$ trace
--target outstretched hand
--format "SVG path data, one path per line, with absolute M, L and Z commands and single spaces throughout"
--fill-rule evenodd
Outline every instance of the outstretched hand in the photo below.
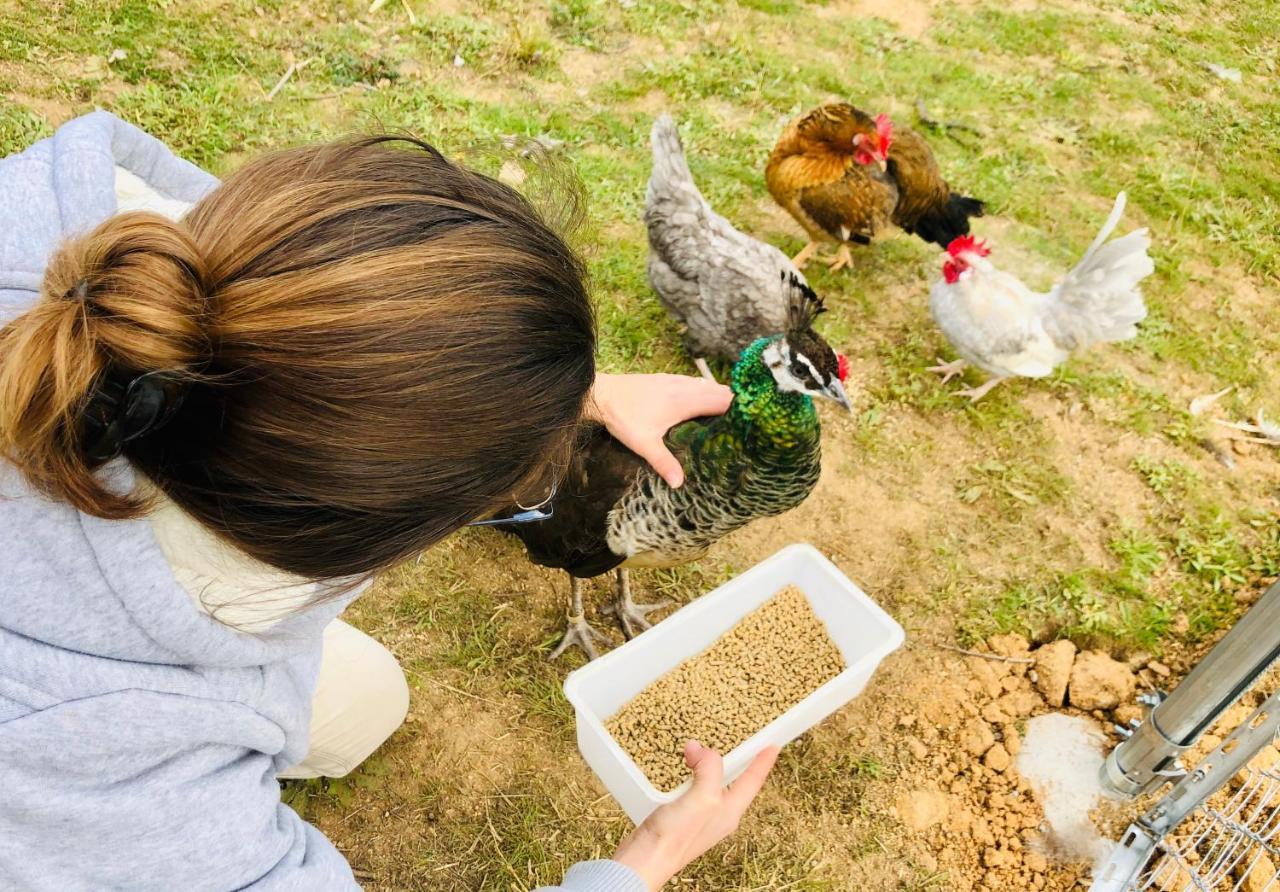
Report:
M 622 840 L 613 859 L 632 869 L 656 892 L 689 863 L 703 854 L 736 830 L 743 815 L 761 789 L 779 754 L 778 747 L 768 747 L 759 754 L 739 778 L 727 788 L 723 787 L 723 763 L 720 754 L 690 739 L 685 748 L 685 761 L 693 773 L 693 785 L 680 799 L 656 809 L 632 834 Z
M 665 445 L 663 438 L 671 427 L 692 418 L 724 414 L 732 400 L 732 391 L 726 386 L 701 378 L 667 374 L 643 374 L 625 375 L 597 374 L 587 406 L 590 416 L 604 425 L 614 437 L 650 464 L 671 487 L 680 487 L 684 480 L 684 473 L 678 460 Z

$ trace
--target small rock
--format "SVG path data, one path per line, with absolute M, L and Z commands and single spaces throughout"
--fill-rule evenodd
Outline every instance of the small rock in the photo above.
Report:
M 1125 663 L 1135 673 L 1147 666 L 1153 658 L 1151 654 L 1144 651 L 1140 651 L 1131 655 Z
M 996 701 L 1002 711 L 1009 715 L 1013 719 L 1030 717 L 1040 705 L 1040 698 L 1029 686 L 1019 690 L 1005 694 Z
M 1015 860 L 1013 854 L 1009 851 L 992 847 L 985 850 L 983 854 L 983 864 L 990 869 L 996 869 L 1014 866 Z
M 1082 652 L 1076 659 L 1071 672 L 1068 696 L 1071 705 L 1083 710 L 1111 709 L 1121 704 L 1131 701 L 1135 693 L 1136 683 L 1134 676 L 1127 666 L 1098 651 Z
M 1141 722 L 1146 717 L 1146 708 L 1135 702 L 1123 703 L 1116 708 L 1112 713 L 1113 721 L 1117 724 L 1127 726 L 1134 720 Z
M 974 677 L 982 689 L 988 696 L 993 698 L 999 696 L 1003 691 L 1001 680 L 1001 675 L 996 666 L 1001 665 L 982 658 L 970 657 L 967 662 Z
M 1014 634 L 1005 634 L 990 638 L 987 643 L 993 653 L 1001 656 L 1019 658 L 1025 658 L 1031 649 L 1027 638 Z
M 1162 678 L 1168 678 L 1171 674 L 1170 668 L 1164 664 L 1154 660 L 1147 663 L 1147 668 L 1148 668 L 1157 675 Z
M 1240 884 L 1236 887 L 1242 892 L 1265 892 L 1271 888 L 1277 872 L 1271 860 L 1266 853 L 1260 853 L 1255 860 L 1245 858 L 1242 862 L 1243 866 Z
M 1016 727 L 1011 725 L 1005 725 L 1002 729 L 1003 744 L 1008 753 L 1012 756 L 1016 756 L 1020 752 L 1021 746 L 1021 739 Z
M 1073 642 L 1064 639 L 1049 643 L 1039 648 L 1034 655 L 1037 674 L 1036 687 L 1051 708 L 1061 708 L 1064 704 L 1074 662 L 1076 658 L 1077 648 Z
M 906 741 L 908 749 L 917 760 L 924 760 L 927 756 L 929 752 L 928 747 L 920 740 L 913 736 L 907 736 Z
M 1030 653 L 1030 644 L 1027 638 L 1017 635 L 1010 634 L 992 637 L 987 643 L 993 653 L 1019 661 L 1027 660 Z M 1023 662 L 1009 662 L 1001 664 L 1005 671 L 1020 676 L 1025 676 L 1030 664 Z
M 1015 718 L 1010 712 L 1006 712 L 998 702 L 994 701 L 985 705 L 981 712 L 983 719 L 993 724 L 999 724 L 1011 721 Z
M 1263 747 L 1248 764 L 1248 768 L 1255 771 L 1269 771 L 1274 769 L 1280 760 L 1280 753 L 1273 744 Z
M 994 744 L 987 752 L 983 760 L 985 766 L 995 772 L 1002 773 L 1007 770 L 1010 764 L 1010 756 L 1005 747 L 1001 744 Z
M 979 756 L 987 752 L 995 742 L 994 734 L 991 728 L 986 722 L 979 719 L 975 719 L 966 725 L 959 734 L 958 741 L 961 747 L 966 751 L 975 756 Z
M 912 832 L 918 832 L 940 823 L 947 817 L 949 806 L 949 798 L 942 792 L 930 790 L 916 790 L 903 795 L 897 802 L 897 810 L 900 821 Z
M 1044 855 L 1038 852 L 1032 851 L 1027 851 L 1023 857 L 1023 864 L 1030 870 L 1036 873 L 1044 873 L 1048 868 L 1048 862 Z
M 108 64 L 113 64 L 128 58 L 128 52 L 121 48 L 114 48 L 107 57 Z

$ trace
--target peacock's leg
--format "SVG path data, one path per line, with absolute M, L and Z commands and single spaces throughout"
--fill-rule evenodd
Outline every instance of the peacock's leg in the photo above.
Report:
M 850 267 L 852 264 L 852 257 L 849 245 L 846 243 L 841 245 L 835 258 L 827 265 L 830 271 L 836 271 Z
M 988 393 L 992 389 L 1005 379 L 1001 377 L 992 377 L 989 380 L 975 388 L 968 388 L 956 391 L 956 395 L 968 397 L 971 403 L 975 403 Z
M 665 599 L 649 604 L 637 604 L 632 600 L 630 588 L 628 570 L 618 567 L 616 579 L 616 599 L 612 604 L 606 607 L 604 612 L 616 616 L 626 637 L 630 639 L 652 626 L 646 617 L 651 612 L 670 606 L 672 601 Z
M 606 641 L 605 637 L 590 626 L 585 620 L 582 598 L 582 579 L 570 576 L 571 599 L 567 619 L 567 628 L 564 636 L 553 652 L 549 655 L 548 659 L 556 659 L 572 645 L 577 644 L 586 653 L 589 660 L 593 660 L 598 657 L 599 653 L 594 644 L 595 640 Z
M 816 241 L 810 240 L 792 260 L 796 267 L 802 269 L 818 249 L 820 244 Z
M 936 357 L 936 361 L 938 365 L 927 367 L 926 371 L 937 373 L 943 376 L 940 383 L 945 385 L 952 378 L 962 374 L 967 365 L 966 359 L 957 359 L 945 364 L 940 357 Z

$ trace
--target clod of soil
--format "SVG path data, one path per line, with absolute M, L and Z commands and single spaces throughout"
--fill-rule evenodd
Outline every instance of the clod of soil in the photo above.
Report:
M 680 785 L 689 775 L 682 756 L 686 741 L 692 738 L 725 754 L 845 669 L 844 659 L 801 591 L 789 585 L 747 616 L 703 652 L 687 660 L 642 691 L 606 722 L 606 727 L 658 790 L 668 791 Z
M 1064 705 L 1077 650 L 1075 644 L 1069 640 L 1063 639 L 1046 644 L 1038 649 L 1035 656 L 1036 687 L 1050 707 L 1059 708 Z
M 950 800 L 947 794 L 934 790 L 916 790 L 903 795 L 898 801 L 897 810 L 899 818 L 909 831 L 918 832 L 941 823 L 947 816 Z
M 1096 651 L 1087 651 L 1077 657 L 1071 670 L 1069 697 L 1071 705 L 1084 710 L 1113 709 L 1121 704 L 1132 702 L 1136 689 L 1136 681 L 1133 674 L 1126 664 L 1116 661 L 1106 654 Z

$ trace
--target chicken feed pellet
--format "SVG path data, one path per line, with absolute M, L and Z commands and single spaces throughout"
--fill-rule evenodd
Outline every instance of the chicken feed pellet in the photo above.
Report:
M 800 590 L 789 585 L 748 615 L 703 652 L 687 660 L 650 685 L 605 722 L 607 729 L 659 791 L 669 791 L 682 784 L 689 774 L 682 755 L 686 741 L 693 738 L 725 755 L 845 668 L 843 657 Z

